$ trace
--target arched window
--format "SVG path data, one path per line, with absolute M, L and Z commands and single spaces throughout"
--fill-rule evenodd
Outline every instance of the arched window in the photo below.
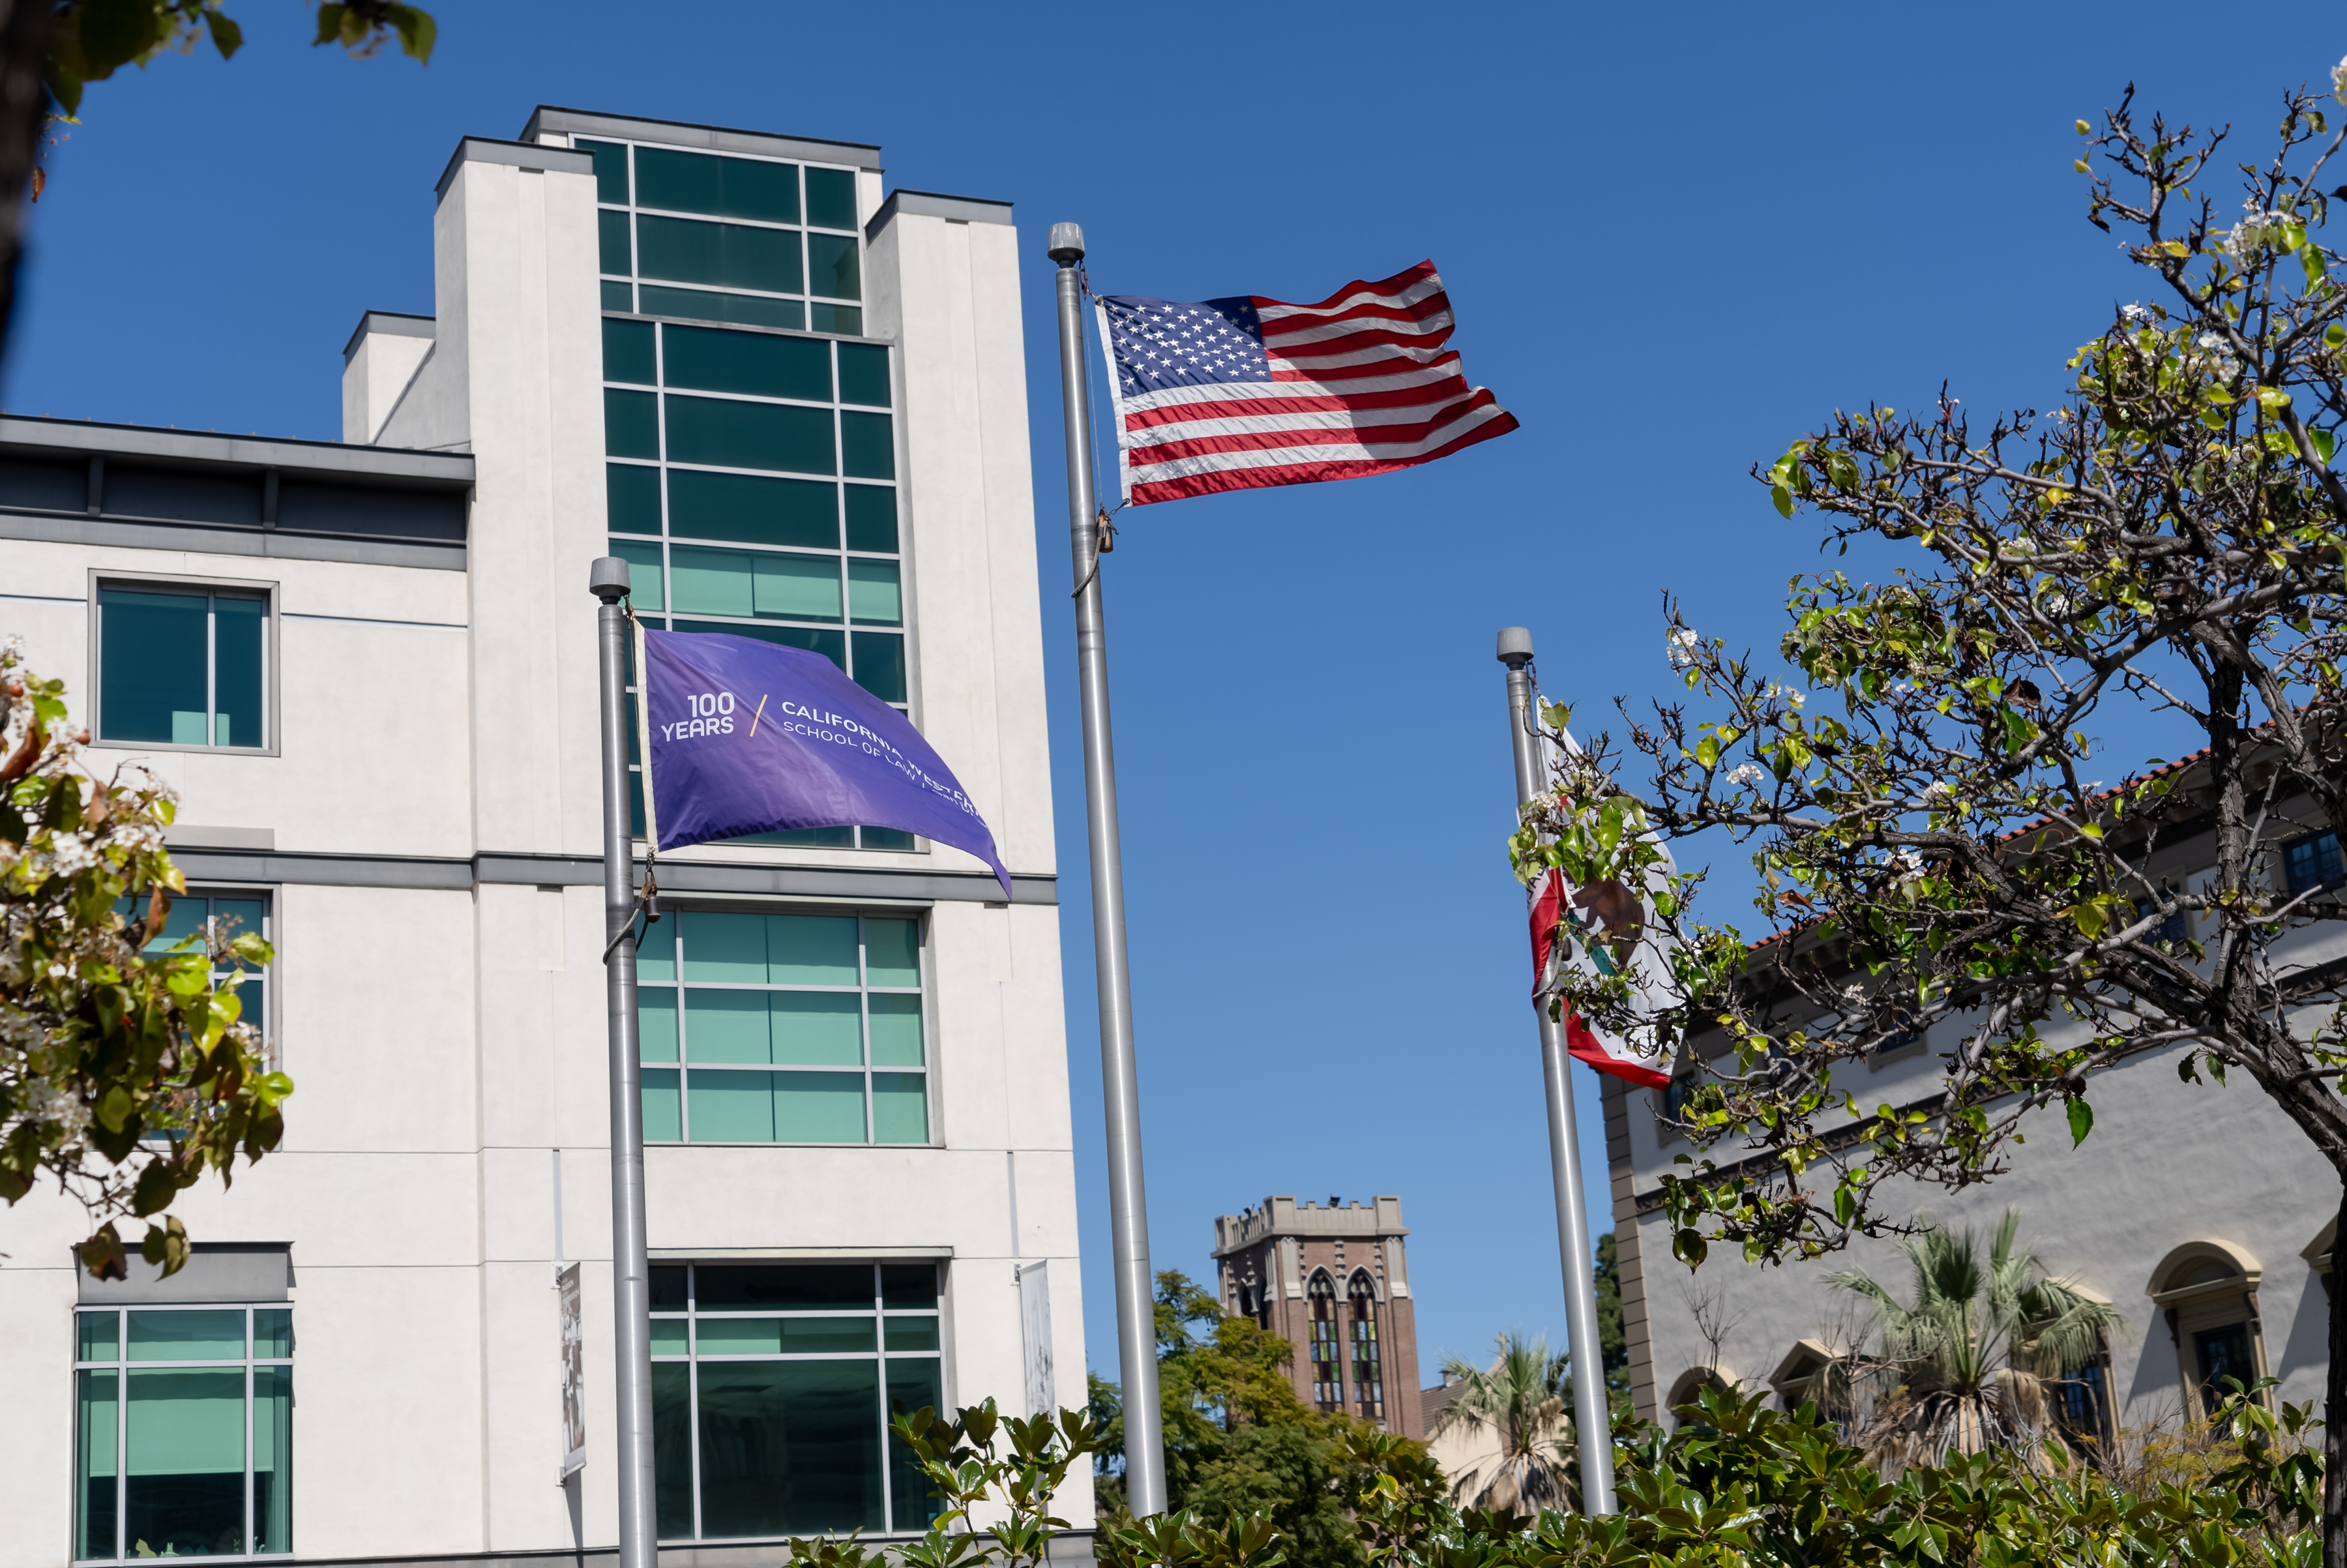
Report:
M 2255 1258 L 2236 1245 L 2216 1239 L 2189 1242 L 2173 1250 L 2155 1270 L 2147 1291 L 2163 1311 L 2177 1351 L 2179 1379 L 2188 1409 L 2211 1414 L 2228 1392 L 2223 1380 L 2233 1378 L 2246 1388 L 2264 1373 L 2265 1360 L 2256 1294 L 2261 1273 Z
M 1349 1337 L 1355 1413 L 1368 1419 L 1383 1422 L 1382 1378 L 1374 1285 L 1366 1272 L 1356 1272 L 1349 1285 Z
M 1316 1270 L 1306 1290 L 1310 1309 L 1308 1352 L 1312 1370 L 1314 1403 L 1322 1409 L 1341 1410 L 1345 1401 L 1342 1359 L 1342 1331 L 1334 1284 L 1325 1270 Z
M 1694 1405 L 1703 1389 L 1711 1389 L 1733 1392 L 1737 1384 L 1715 1368 L 1696 1367 L 1686 1369 L 1672 1385 L 1665 1404 L 1665 1412 L 1675 1427 L 1680 1422 L 1676 1413 L 1680 1407 Z
M 1828 1391 L 1819 1378 L 1837 1360 L 1834 1351 L 1815 1338 L 1798 1339 L 1768 1380 L 1778 1396 L 1782 1408 L 1788 1412 L 1798 1410 L 1803 1403 L 1819 1399 Z

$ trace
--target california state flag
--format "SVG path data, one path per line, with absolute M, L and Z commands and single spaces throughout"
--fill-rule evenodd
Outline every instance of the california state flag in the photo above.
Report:
M 1628 968 L 1636 981 L 1643 1011 L 1656 1009 L 1670 992 L 1669 932 L 1652 919 L 1649 902 L 1611 878 L 1583 889 L 1573 886 L 1559 869 L 1551 868 L 1527 889 L 1536 999 L 1544 1010 L 1557 989 L 1555 938 L 1561 926 L 1573 927 L 1572 956 L 1562 962 L 1588 973 L 1610 975 Z M 1588 1027 L 1567 1001 L 1561 1009 L 1570 1053 L 1594 1069 L 1646 1087 L 1664 1088 L 1670 1081 L 1670 1057 L 1655 1027 L 1640 1027 L 1626 1040 L 1602 1035 Z M 1541 735 L 1541 753 L 1544 765 L 1556 748 L 1546 733 Z M 1579 750 L 1567 733 L 1563 746 Z M 1665 866 L 1670 864 L 1667 847 L 1661 845 Z
M 1646 927 L 1645 906 L 1617 881 L 1609 880 L 1578 891 L 1566 883 L 1562 871 L 1553 867 L 1529 888 L 1530 919 L 1535 981 L 1534 997 L 1545 1009 L 1555 989 L 1555 937 L 1561 924 L 1575 927 L 1574 956 L 1565 962 L 1598 972 L 1609 972 L 1624 961 L 1646 981 L 1650 965 L 1658 965 L 1657 933 Z M 1671 1081 L 1666 1054 L 1652 1029 L 1643 1029 L 1625 1040 L 1591 1030 L 1567 1000 L 1561 1013 L 1570 1053 L 1594 1069 L 1646 1087 L 1660 1088 Z M 1641 986 L 1642 994 L 1651 998 L 1655 992 L 1651 984 Z

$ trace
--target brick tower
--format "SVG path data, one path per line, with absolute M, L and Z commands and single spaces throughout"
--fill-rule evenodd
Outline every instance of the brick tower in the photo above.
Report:
M 1215 1248 L 1220 1298 L 1226 1311 L 1251 1317 L 1296 1348 L 1290 1371 L 1298 1397 L 1318 1409 L 1348 1412 L 1403 1436 L 1423 1438 L 1414 1323 L 1399 1197 L 1380 1195 L 1365 1204 L 1346 1204 L 1332 1196 L 1326 1207 L 1276 1194 L 1239 1214 L 1217 1217 Z

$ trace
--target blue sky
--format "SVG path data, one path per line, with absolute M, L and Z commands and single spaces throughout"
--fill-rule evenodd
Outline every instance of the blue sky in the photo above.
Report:
M 1450 282 L 1467 371 L 1522 418 L 1522 431 L 1428 468 L 1363 481 L 1204 498 L 1131 512 L 1106 578 L 1154 1261 L 1209 1277 L 1212 1219 L 1274 1193 L 1405 1199 L 1424 1376 L 1503 1329 L 1563 1332 L 1521 897 L 1503 862 L 1512 804 L 1496 628 L 1530 625 L 1547 691 L 1583 708 L 1669 694 L 1659 608 L 1667 589 L 1705 632 L 1772 647 L 1787 577 L 1817 564 L 1813 525 L 1780 522 L 1747 474 L 1840 405 L 1921 405 L 1947 380 L 1973 410 L 2055 399 L 2065 355 L 2139 290 L 2111 240 L 2085 224 L 2073 124 L 2138 83 L 2139 103 L 2198 123 L 2233 120 L 2247 155 L 2267 149 L 2281 87 L 2327 73 L 2347 29 L 2307 42 L 2303 8 L 2138 4 L 1926 7 L 1222 5 L 1156 10 L 1028 5 L 439 5 L 440 52 L 428 67 L 303 48 L 309 13 L 285 0 L 241 0 L 248 48 L 233 61 L 170 57 L 94 87 L 51 165 L 1 401 L 16 412 L 334 438 L 340 348 L 364 308 L 430 313 L 432 186 L 460 134 L 513 137 L 538 102 L 882 144 L 891 185 L 1015 200 L 1025 250 L 1030 415 L 1058 800 L 1069 1025 L 1092 1366 L 1114 1370 L 1080 765 L 1046 225 L 1081 220 L 1103 292 L 1310 299 L 1432 256 Z M 1604 1194 L 1593 1081 L 1578 1069 L 1593 1194 Z

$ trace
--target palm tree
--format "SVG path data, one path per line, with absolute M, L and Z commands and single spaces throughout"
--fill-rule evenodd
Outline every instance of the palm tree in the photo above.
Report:
M 1455 1429 L 1497 1436 L 1497 1453 L 1468 1468 L 1452 1484 L 1453 1499 L 1478 1508 L 1532 1514 L 1545 1507 L 1570 1505 L 1573 1494 L 1573 1420 L 1567 1410 L 1569 1357 L 1549 1352 L 1544 1336 L 1525 1341 L 1505 1332 L 1497 1337 L 1498 1356 L 1487 1369 L 1451 1357 L 1444 1362 L 1445 1379 L 1460 1385 L 1456 1399 L 1435 1420 L 1431 1436 Z
M 1873 1307 L 1888 1369 L 1904 1385 L 1889 1407 L 1876 1445 L 1901 1463 L 1938 1463 L 1952 1450 L 1968 1455 L 1995 1445 L 2027 1450 L 2045 1419 L 2047 1386 L 2076 1372 L 2100 1353 L 2106 1335 L 2127 1330 L 2127 1321 L 2113 1305 L 2094 1299 L 2068 1279 L 2051 1276 L 2034 1249 L 2015 1245 L 2019 1211 L 2007 1209 L 1985 1245 L 1973 1233 L 1933 1226 L 1897 1243 L 1911 1265 L 1913 1302 L 1901 1302 L 1886 1286 L 1860 1270 L 1838 1271 L 1826 1276 L 1830 1286 L 1861 1296 Z

